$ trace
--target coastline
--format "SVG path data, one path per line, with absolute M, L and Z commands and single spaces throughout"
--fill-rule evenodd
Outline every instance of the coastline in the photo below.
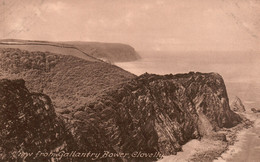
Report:
M 223 128 L 216 132 L 217 133 L 213 136 L 206 136 L 204 137 L 200 140 L 195 139 L 190 141 L 184 145 L 182 147 L 183 151 L 182 152 L 178 152 L 177 155 L 165 156 L 160 160 L 158 161 L 160 162 L 189 161 L 194 162 L 198 161 L 203 162 L 207 162 L 211 161 L 218 162 L 225 161 L 225 159 L 229 158 L 235 153 L 240 151 L 238 146 L 237 146 L 242 139 L 247 129 L 252 127 L 253 126 L 253 122 L 248 119 L 248 115 L 243 113 L 238 114 L 243 118 L 243 122 L 232 128 Z M 218 138 L 221 134 L 226 136 L 226 139 L 220 138 Z
M 250 119 L 252 123 L 248 129 L 243 129 L 238 132 L 236 138 L 235 143 L 229 146 L 228 150 L 227 150 L 217 159 L 213 161 L 215 162 L 221 162 L 225 161 L 232 162 L 256 161 L 260 160 L 259 159 L 259 147 L 259 138 L 260 138 L 259 134 L 260 126 L 259 128 L 260 122 L 260 118 L 259 120 L 260 114 L 258 113 L 246 113 L 248 114 L 244 114 L 248 120 L 249 119 Z

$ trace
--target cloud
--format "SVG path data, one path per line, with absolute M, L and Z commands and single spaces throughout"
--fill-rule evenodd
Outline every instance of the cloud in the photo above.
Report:
M 260 2 L 256 0 L 249 0 L 248 2 L 236 0 L 223 1 L 199 0 L 190 1 L 186 0 L 179 1 L 175 0 L 133 0 L 129 1 L 123 0 L 115 0 L 111 1 L 101 0 L 79 0 L 75 1 L 69 0 L 29 0 L 19 1 L 9 0 L 5 7 L 5 20 L 0 19 L 0 24 L 1 36 L 5 38 L 40 39 L 59 41 L 57 40 L 89 40 L 107 42 L 118 42 L 131 44 L 138 49 L 147 49 L 154 48 L 158 49 L 179 50 L 185 49 L 196 50 L 243 50 L 256 49 L 259 38 L 259 27 L 260 23 L 259 16 Z M 251 36 L 256 34 L 257 38 Z M 3 6 L 0 6 L 1 13 Z
M 123 19 L 124 19 L 125 22 L 128 26 L 133 24 L 134 13 L 132 12 L 128 12 Z
M 49 12 L 57 13 L 60 14 L 67 10 L 68 8 L 68 6 L 66 5 L 67 4 L 61 1 L 49 1 L 49 2 L 42 4 L 46 6 L 43 6 L 47 8 L 45 9 Z

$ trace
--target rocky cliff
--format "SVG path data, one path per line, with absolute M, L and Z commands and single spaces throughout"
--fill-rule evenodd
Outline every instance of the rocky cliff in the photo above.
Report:
M 137 77 L 119 68 L 109 64 L 97 62 L 90 62 L 70 56 L 61 56 L 39 52 L 30 53 L 26 51 L 6 49 L 0 53 L 1 72 L 7 74 L 1 77 L 14 78 L 25 78 L 30 90 L 47 93 L 55 103 L 56 114 L 48 96 L 38 93 L 31 93 L 25 88 L 23 80 L 17 81 L 1 80 L 1 120 L 4 124 L 1 128 L 1 146 L 2 153 L 11 157 L 10 153 L 21 149 L 28 150 L 51 150 L 58 148 L 70 151 L 74 149 L 83 152 L 90 151 L 101 154 L 105 151 L 116 153 L 130 153 L 125 157 L 113 157 L 117 161 L 125 160 L 140 161 L 149 161 L 159 159 L 161 154 L 169 155 L 181 150 L 181 146 L 190 140 L 207 136 L 222 127 L 232 127 L 240 122 L 241 118 L 230 109 L 229 102 L 224 82 L 221 76 L 215 73 L 193 73 L 161 76 L 147 73 Z M 113 158 L 99 157 L 99 161 L 113 160 Z M 4 132 L 12 132 L 12 137 L 7 136 Z M 10 146 L 17 146 L 17 150 L 13 150 Z M 28 147 L 22 147 L 27 140 Z M 60 136 L 55 136 L 58 130 Z M 20 122 L 24 129 L 20 129 Z M 31 138 L 28 142 L 27 136 Z
M 23 160 L 30 161 L 34 159 L 35 155 L 30 155 L 26 153 L 36 153 L 39 151 L 43 152 L 62 151 L 66 151 L 73 148 L 74 143 L 73 139 L 62 120 L 56 116 L 53 106 L 49 97 L 43 94 L 37 93 L 30 93 L 25 86 L 24 80 L 8 80 L 4 79 L 0 81 L 0 154 L 0 161 L 8 161 Z M 42 156 L 34 160 L 43 161 L 51 160 L 49 159 L 51 158 Z
M 230 106 L 232 111 L 239 112 L 244 112 L 245 110 L 245 108 L 240 98 L 236 96 L 234 100 L 232 101 L 231 106 Z
M 95 125 L 89 125 L 94 118 L 90 118 L 91 114 L 86 113 L 84 117 L 88 119 L 83 121 L 75 120 L 76 124 L 68 123 L 67 119 L 61 116 L 57 116 L 51 101 L 47 95 L 39 93 L 30 93 L 25 86 L 25 80 L 14 80 L 0 79 L 0 123 L 1 121 L 0 130 L 0 161 L 49 161 L 93 161 L 91 160 L 99 161 L 107 161 L 107 158 L 101 158 L 101 153 L 103 153 L 107 150 L 115 152 L 107 139 L 103 134 L 102 130 L 96 122 Z M 99 154 L 100 158 L 96 158 L 92 153 Z M 113 157 L 108 160 L 111 161 L 115 161 Z M 83 129 L 78 131 L 80 125 Z M 99 120 L 98 117 L 94 120 Z M 97 142 L 96 139 L 100 139 Z M 92 129 L 87 129 L 89 127 Z M 121 160 L 121 158 L 116 159 Z
M 110 90 L 106 93 L 96 102 L 89 105 L 89 107 L 94 109 L 100 114 L 107 138 L 111 141 L 116 151 L 128 151 L 132 152 L 136 151 L 151 152 L 159 151 L 165 155 L 174 154 L 181 149 L 181 145 L 192 139 L 201 137 L 208 134 L 213 131 L 223 127 L 232 127 L 239 123 L 242 119 L 236 114 L 230 110 L 228 97 L 223 79 L 220 75 L 213 73 L 206 74 L 198 73 L 183 74 L 161 76 L 149 74 L 145 74 L 132 80 L 127 84 L 118 87 L 114 90 Z
M 30 93 L 25 87 L 23 80 L 1 80 L 0 83 L 1 124 L 1 141 L 0 145 L 2 152 L 2 160 L 11 160 L 17 158 L 13 152 L 28 152 L 64 150 L 70 151 L 74 149 L 86 152 L 89 151 L 102 153 L 106 151 L 115 153 L 126 152 L 132 153 L 124 159 L 140 160 L 145 161 L 155 160 L 161 156 L 152 157 L 142 156 L 137 156 L 138 153 L 153 153 L 160 152 L 160 154 L 169 155 L 181 150 L 181 145 L 194 138 L 200 138 L 219 128 L 226 127 L 231 127 L 239 123 L 241 119 L 238 115 L 231 111 L 228 105 L 228 100 L 224 83 L 222 78 L 218 74 L 212 73 L 208 74 L 196 73 L 160 76 L 149 74 L 145 74 L 128 82 L 106 90 L 95 102 L 89 103 L 79 111 L 75 112 L 71 118 L 62 117 L 58 118 L 55 113 L 54 109 L 48 96 L 37 93 Z M 98 160 L 109 160 L 100 156 Z M 115 158 L 120 161 L 125 158 Z

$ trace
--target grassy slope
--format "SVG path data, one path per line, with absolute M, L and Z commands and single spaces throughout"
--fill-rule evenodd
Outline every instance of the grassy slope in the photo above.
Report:
M 140 58 L 140 57 L 131 46 L 123 44 L 115 43 L 108 43 L 86 42 L 58 42 L 38 41 L 22 40 L 10 39 L 6 39 L 4 40 L 0 40 L 0 48 L 19 48 L 24 50 L 33 51 L 39 51 L 44 52 L 48 51 L 52 53 L 75 56 L 90 61 L 97 61 L 96 57 L 109 62 L 132 61 L 137 59 Z
M 76 57 L 64 55 L 57 55 L 49 53 L 24 51 L 17 49 L 2 49 L 0 52 L 0 67 L 1 65 L 0 73 L 1 77 L 14 78 L 23 78 L 26 82 L 28 89 L 35 92 L 43 92 L 50 96 L 56 106 L 60 108 L 58 111 L 73 111 L 79 109 L 87 103 L 95 99 L 95 97 L 105 89 L 134 77 L 136 76 L 116 66 L 104 62 L 94 61 L 88 61 Z
M 58 55 L 47 52 L 31 52 L 18 49 L 0 49 L 0 79 L 3 78 L 13 79 L 22 78 L 26 81 L 27 88 L 32 92 L 38 92 L 47 94 L 51 99 L 54 105 L 55 110 L 58 116 L 62 118 L 65 123 L 66 127 L 73 135 L 73 139 L 78 150 L 83 152 L 90 150 L 94 152 L 102 152 L 105 150 L 113 150 L 112 148 L 108 149 L 111 145 L 104 134 L 103 123 L 100 123 L 101 119 L 92 108 L 88 107 L 89 103 L 95 102 L 100 95 L 105 91 L 110 88 L 128 81 L 136 76 L 116 66 L 100 61 L 89 61 L 75 57 L 66 55 Z

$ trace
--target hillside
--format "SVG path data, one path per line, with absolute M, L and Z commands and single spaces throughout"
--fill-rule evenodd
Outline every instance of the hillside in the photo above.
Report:
M 134 48 L 128 45 L 116 43 L 110 43 L 88 42 L 60 42 L 38 41 L 22 40 L 12 39 L 3 39 L 5 40 L 0 40 L 0 48 L 18 48 L 23 50 L 32 51 L 48 52 L 53 53 L 65 55 L 70 55 L 85 59 L 85 60 L 90 61 L 100 61 L 102 60 L 110 63 L 117 62 L 133 61 L 139 59 L 140 57 L 137 53 Z
M 90 42 L 64 42 L 64 43 L 68 44 L 73 44 L 73 45 L 94 57 L 102 59 L 106 61 L 117 62 L 123 62 L 134 61 L 140 59 L 140 57 L 133 47 L 130 46 L 125 44 L 113 43 L 108 43 Z
M 14 79 L 23 78 L 26 82 L 28 89 L 34 92 L 43 92 L 50 96 L 56 106 L 63 111 L 70 111 L 81 108 L 87 101 L 95 100 L 95 96 L 100 93 L 105 89 L 116 84 L 121 83 L 136 76 L 116 66 L 104 62 L 92 61 L 86 61 L 86 60 L 71 56 L 39 52 L 30 52 L 17 49 L 0 49 L 0 77 L 4 78 L 6 77 Z
M 71 56 L 40 52 L 30 52 L 17 49 L 0 49 L 0 78 L 16 79 L 21 77 L 26 81 L 3 81 L 1 93 L 1 111 L 7 111 L 5 104 L 10 103 L 20 105 L 21 111 L 30 110 L 33 117 L 25 116 L 24 120 L 31 124 L 31 118 L 43 119 L 32 112 L 37 109 L 31 102 L 30 96 L 37 94 L 42 97 L 34 102 L 39 102 L 38 106 L 54 105 L 50 112 L 38 114 L 45 114 L 50 117 L 50 121 L 41 131 L 48 132 L 58 120 L 65 125 L 59 130 L 71 138 L 58 139 L 52 138 L 50 143 L 60 140 L 69 144 L 64 149 L 71 150 L 97 152 L 101 154 L 98 160 L 110 161 L 114 158 L 100 157 L 106 151 L 117 153 L 128 152 L 129 156 L 116 158 L 117 161 L 127 160 L 138 161 L 145 161 L 158 160 L 162 155 L 172 155 L 182 150 L 181 146 L 190 140 L 205 137 L 225 141 L 225 136 L 216 132 L 222 128 L 230 128 L 240 123 L 242 119 L 237 114 L 230 110 L 228 98 L 223 78 L 219 74 L 213 73 L 193 73 L 161 76 L 153 74 L 144 74 L 138 77 L 116 66 L 100 61 L 89 61 Z M 14 127 L 18 127 L 20 117 L 15 115 L 13 119 L 10 115 L 2 119 L 6 121 L 19 121 L 14 123 Z M 13 136 L 22 140 L 14 145 L 20 144 L 26 138 L 14 132 Z M 39 147 L 30 146 L 26 149 L 37 150 L 46 146 L 43 142 Z M 40 134 L 27 131 L 32 137 L 38 139 Z M 25 86 L 32 92 L 37 92 L 30 95 Z M 18 114 L 16 107 L 12 112 Z M 5 132 L 4 126 L 0 132 Z M 59 144 L 54 147 L 59 149 Z M 5 100 L 10 98 L 10 102 Z

